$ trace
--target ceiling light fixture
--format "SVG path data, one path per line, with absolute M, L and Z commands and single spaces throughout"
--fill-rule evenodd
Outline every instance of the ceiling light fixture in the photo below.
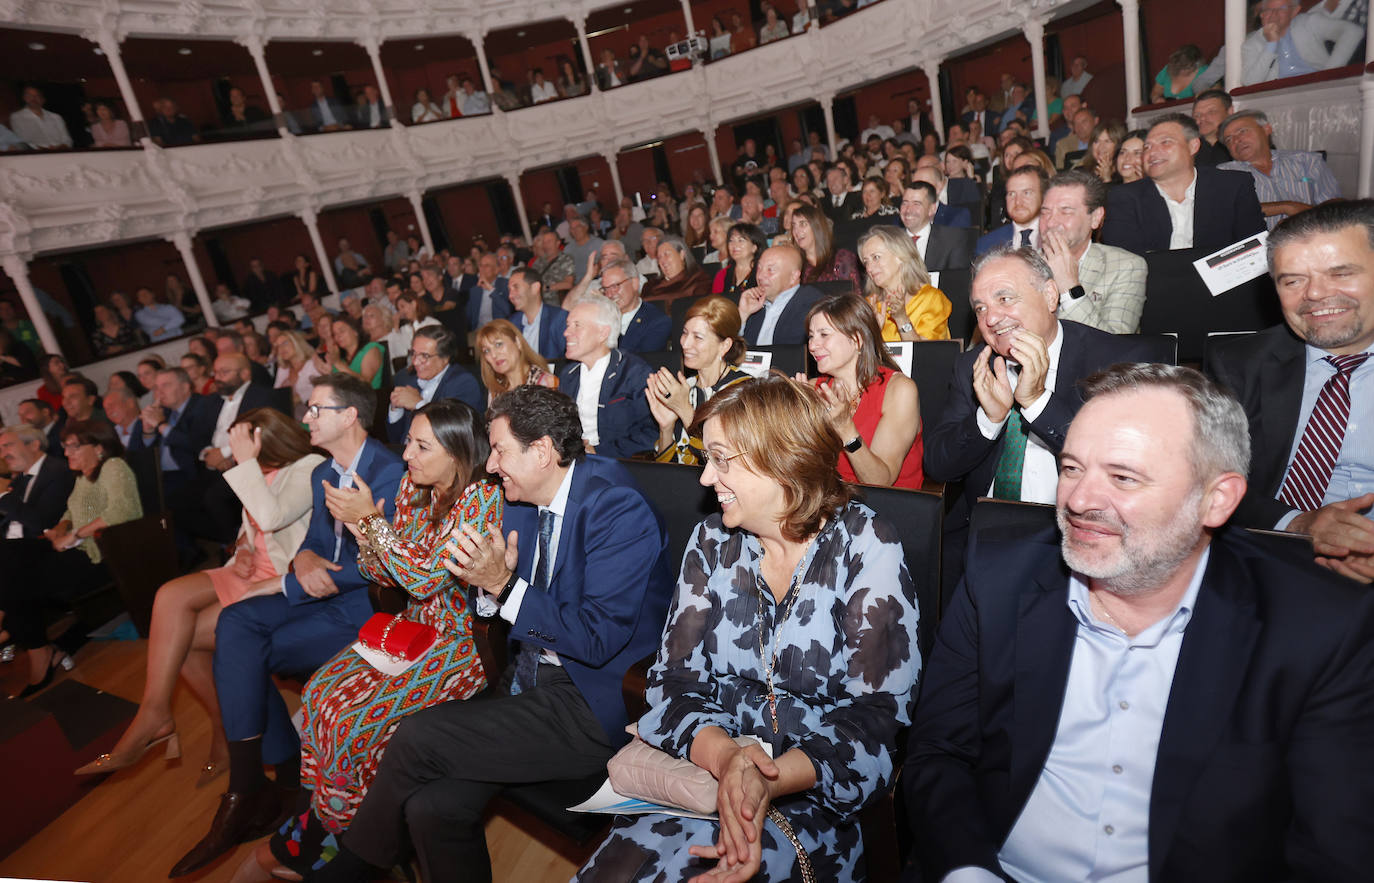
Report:
M 523 30 L 521 30 L 516 32 L 516 36 L 519 37 L 525 37 L 527 33 Z
M 103 50 L 98 47 L 93 48 L 93 53 L 99 56 L 103 56 Z

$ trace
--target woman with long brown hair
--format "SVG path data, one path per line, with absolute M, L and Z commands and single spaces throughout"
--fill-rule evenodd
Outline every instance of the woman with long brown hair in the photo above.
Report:
M 1098 123 L 1093 129 L 1088 140 L 1089 146 L 1075 167 L 1096 176 L 1106 184 L 1121 183 L 1121 179 L 1116 173 L 1116 156 L 1119 148 L 1126 136 L 1125 126 L 1117 119 Z
M 480 358 L 481 377 L 491 399 L 511 389 L 528 384 L 557 388 L 559 379 L 550 371 L 548 362 L 532 348 L 518 329 L 509 320 L 497 319 L 482 326 L 477 332 L 474 345 Z
M 839 461 L 839 474 L 847 481 L 884 486 L 919 488 L 923 482 L 922 459 L 923 452 L 918 391 L 914 382 L 900 373 L 882 341 L 876 315 L 865 299 L 851 294 L 831 295 L 817 302 L 808 313 L 808 348 L 822 376 L 814 382 L 827 407 L 830 424 L 846 444 Z
M 240 416 L 228 433 L 235 465 L 222 475 L 244 505 L 243 523 L 229 563 L 219 568 L 191 573 L 162 585 L 155 598 L 148 642 L 147 673 L 138 713 L 112 750 L 75 771 L 78 775 L 106 773 L 133 765 L 152 746 L 166 741 L 168 758 L 180 755 L 170 701 L 179 677 L 184 678 L 211 717 L 212 746 L 196 786 L 202 786 L 227 768 L 228 750 L 222 728 L 212 668 L 215 629 L 220 609 L 248 597 L 280 591 L 280 582 L 305 537 L 311 514 L 311 472 L 324 458 L 312 452 L 308 434 L 295 421 L 270 408 L 258 408 Z
M 802 282 L 807 284 L 826 281 L 847 280 L 852 284 L 855 294 L 860 290 L 860 276 L 857 257 L 851 250 L 833 247 L 833 224 L 817 206 L 803 203 L 792 212 L 790 232 L 794 243 L 805 255 L 805 265 L 802 272 Z

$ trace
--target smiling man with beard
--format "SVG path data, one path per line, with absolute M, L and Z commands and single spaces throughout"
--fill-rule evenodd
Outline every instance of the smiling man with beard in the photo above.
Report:
M 1374 271 L 1374 202 L 1365 200 L 1327 204 L 1282 221 L 1269 238 L 1269 267 L 1276 284 L 1286 323 L 1252 335 L 1240 335 L 1218 346 L 1210 363 L 1216 378 L 1236 392 L 1249 418 L 1254 447 L 1254 465 L 1250 489 L 1237 510 L 1236 519 L 1246 526 L 1278 529 L 1311 535 L 1318 562 L 1361 582 L 1374 582 L 1374 435 Z
M 1041 503 L 1053 502 L 1056 483 L 1056 457 L 1081 402 L 1077 381 L 1115 362 L 1147 360 L 1143 344 L 1056 317 L 1060 294 L 1052 269 L 1038 251 L 1001 246 L 975 258 L 970 302 L 983 339 L 990 342 L 961 355 L 955 366 L 950 396 L 940 421 L 925 436 L 924 472 L 933 481 L 963 481 L 963 493 L 946 517 L 945 586 L 952 590 L 961 568 L 970 510 L 981 496 Z
M 1127 363 L 1086 379 L 1084 403 L 1062 447 L 1057 495 L 1058 534 L 1047 528 L 992 527 L 971 539 L 968 574 L 946 613 L 921 686 L 903 777 L 923 879 L 948 883 L 1073 880 L 1356 880 L 1366 878 L 1374 852 L 1374 754 L 1367 749 L 1374 737 L 1374 595 L 1315 566 L 1288 544 L 1224 525 L 1246 490 L 1249 444 L 1245 413 L 1222 389 L 1192 369 Z

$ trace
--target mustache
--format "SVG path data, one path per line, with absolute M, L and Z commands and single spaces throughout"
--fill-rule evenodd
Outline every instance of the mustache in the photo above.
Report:
M 1124 529 L 1124 524 L 1118 519 L 1101 510 L 1088 510 L 1081 512 L 1077 512 L 1066 506 L 1061 506 L 1058 511 L 1058 517 L 1062 527 L 1069 517 L 1079 522 L 1102 525 L 1113 529 L 1119 532 Z

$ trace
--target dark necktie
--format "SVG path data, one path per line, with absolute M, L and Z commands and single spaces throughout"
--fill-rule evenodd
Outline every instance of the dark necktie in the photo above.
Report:
M 1019 411 L 1012 407 L 1005 425 L 1003 448 L 998 463 L 993 489 L 993 497 L 997 499 L 1019 501 L 1021 497 L 1021 489 L 1024 459 L 1027 436 Z
M 540 509 L 539 518 L 538 560 L 530 591 L 547 591 L 551 567 L 550 554 L 550 547 L 554 529 L 555 515 L 550 509 Z M 516 672 L 511 689 L 512 695 L 517 695 L 536 686 L 537 670 L 542 649 L 533 643 L 521 641 L 516 661 Z
M 1024 229 L 1020 231 L 1021 242 L 1019 247 L 1026 248 L 1031 246 L 1031 239 L 1032 231 L 1029 229 Z
M 11 492 L 16 493 L 21 500 L 32 478 L 28 473 L 23 473 L 13 479 L 11 486 Z
M 1313 511 L 1321 507 L 1346 431 L 1351 404 L 1349 385 L 1351 374 L 1370 357 L 1367 352 L 1341 356 L 1328 356 L 1323 360 L 1335 367 L 1336 372 L 1322 387 L 1303 433 L 1288 473 L 1278 497 L 1290 506 L 1303 511 Z

